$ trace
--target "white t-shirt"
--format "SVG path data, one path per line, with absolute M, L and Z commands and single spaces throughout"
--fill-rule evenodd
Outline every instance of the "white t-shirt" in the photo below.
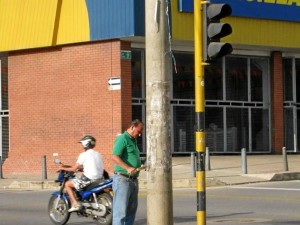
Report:
M 102 178 L 103 174 L 104 167 L 103 164 L 103 160 L 102 155 L 98 152 L 92 149 L 89 149 L 84 152 L 80 154 L 78 158 L 77 163 L 83 165 L 84 169 L 84 175 L 90 179 L 98 179 Z

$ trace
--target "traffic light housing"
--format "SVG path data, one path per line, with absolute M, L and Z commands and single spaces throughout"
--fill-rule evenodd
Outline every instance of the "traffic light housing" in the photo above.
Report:
M 220 20 L 231 15 L 232 11 L 231 6 L 227 4 L 204 4 L 204 11 L 203 16 L 204 24 L 203 31 L 204 37 L 203 41 L 204 46 L 203 51 L 204 56 L 203 58 L 205 62 L 209 62 L 214 61 L 226 55 L 230 54 L 233 50 L 231 43 L 220 42 L 220 39 L 231 34 L 232 32 L 232 28 L 230 24 L 226 23 L 221 23 Z

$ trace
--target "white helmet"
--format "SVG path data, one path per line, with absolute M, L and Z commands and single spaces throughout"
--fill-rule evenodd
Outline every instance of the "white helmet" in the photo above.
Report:
M 85 148 L 92 148 L 94 147 L 96 143 L 96 139 L 93 137 L 89 135 L 84 136 L 79 142 L 83 145 L 82 146 Z

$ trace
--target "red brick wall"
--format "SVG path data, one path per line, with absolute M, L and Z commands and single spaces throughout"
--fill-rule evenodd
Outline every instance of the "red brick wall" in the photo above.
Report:
M 85 134 L 93 135 L 97 140 L 97 144 L 95 148 L 101 152 L 105 160 L 105 167 L 112 172 L 111 152 L 115 136 L 124 130 L 131 119 L 131 60 L 120 60 L 120 49 L 130 49 L 130 42 L 110 41 L 89 43 L 51 48 L 29 50 L 10 53 L 8 65 L 9 71 L 10 131 L 10 149 L 8 157 L 3 166 L 3 175 L 36 174 L 42 174 L 42 156 L 46 154 L 48 174 L 54 173 L 58 167 L 53 162 L 53 153 L 58 153 L 61 160 L 65 163 L 74 164 L 77 157 L 82 151 L 81 145 L 77 143 Z M 121 90 L 108 91 L 108 79 L 115 76 L 121 78 Z
M 273 52 L 271 58 L 272 61 L 271 66 L 271 83 L 272 113 L 272 147 L 274 152 L 278 154 L 282 152 L 282 148 L 284 145 L 284 129 L 283 94 L 283 72 L 282 57 L 282 53 L 280 52 Z

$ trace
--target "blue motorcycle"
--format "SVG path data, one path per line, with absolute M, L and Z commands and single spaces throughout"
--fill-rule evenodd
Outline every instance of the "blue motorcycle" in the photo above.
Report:
M 111 225 L 112 223 L 113 196 L 112 189 L 112 179 L 108 177 L 107 171 L 106 173 L 105 171 L 106 177 L 101 183 L 97 182 L 91 184 L 83 190 L 79 191 L 74 190 L 76 197 L 82 206 L 80 210 L 72 213 L 77 213 L 78 216 L 90 217 L 99 225 Z M 71 172 L 61 171 L 58 176 L 58 179 L 55 181 L 60 184 L 60 189 L 52 194 L 49 200 L 48 207 L 48 211 L 50 219 L 55 225 L 63 225 L 67 223 L 70 217 L 71 213 L 67 211 L 71 208 L 71 203 L 68 195 L 64 189 L 64 185 L 66 181 L 75 177 L 75 173 Z

